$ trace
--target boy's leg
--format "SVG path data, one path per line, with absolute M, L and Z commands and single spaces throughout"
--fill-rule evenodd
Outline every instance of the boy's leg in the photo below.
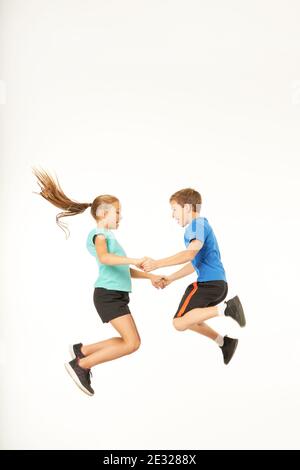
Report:
M 242 305 L 237 295 L 235 297 L 231 299 L 216 306 L 210 307 L 199 308 L 195 308 L 189 311 L 181 316 L 176 316 L 173 321 L 174 327 L 180 331 L 184 331 L 194 324 L 199 324 L 209 319 L 222 315 L 228 316 L 234 319 L 242 327 L 246 325 L 246 321 Z
M 200 324 L 195 324 L 187 328 L 188 329 L 199 333 L 215 341 L 221 349 L 223 357 L 224 363 L 227 364 L 230 362 L 235 352 L 236 348 L 238 344 L 238 340 L 234 338 L 231 338 L 227 336 L 224 337 L 220 335 L 215 331 L 204 323 Z
M 215 341 L 219 334 L 205 323 L 204 322 L 199 324 L 198 323 L 193 325 L 188 328 L 189 330 L 194 331 Z
M 183 331 L 187 329 L 196 324 L 200 324 L 209 319 L 219 316 L 218 306 L 213 306 L 215 307 L 196 308 L 189 311 L 182 316 L 181 317 L 177 317 L 173 319 L 173 324 L 176 329 L 180 331 Z

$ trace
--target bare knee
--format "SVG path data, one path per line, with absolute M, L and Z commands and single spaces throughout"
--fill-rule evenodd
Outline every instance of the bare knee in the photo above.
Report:
M 133 341 L 132 346 L 132 352 L 133 352 L 137 351 L 140 347 L 141 343 L 141 339 L 138 337 Z
M 179 318 L 175 318 L 174 320 L 173 318 L 173 324 L 174 328 L 178 331 L 185 331 L 186 329 L 187 328 L 183 325 L 182 321 L 183 320 Z
M 141 341 L 139 337 L 134 337 L 136 338 L 132 338 L 125 340 L 126 350 L 126 354 L 131 354 L 138 350 L 141 344 Z

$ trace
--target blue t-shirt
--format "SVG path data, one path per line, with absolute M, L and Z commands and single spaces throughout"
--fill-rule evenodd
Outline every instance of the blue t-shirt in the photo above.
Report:
M 100 234 L 104 235 L 106 240 L 108 253 L 112 253 L 119 256 L 126 256 L 126 253 L 116 239 L 112 231 L 102 228 L 95 228 L 89 232 L 86 244 L 87 248 L 91 255 L 95 257 L 99 268 L 99 275 L 93 287 L 101 287 L 110 290 L 115 290 L 127 292 L 131 292 L 132 287 L 130 269 L 129 265 L 107 265 L 100 262 L 98 258 L 94 241 L 95 235 Z
M 192 263 L 197 273 L 198 277 L 197 282 L 203 282 L 215 280 L 222 280 L 226 281 L 225 271 L 223 266 L 217 241 L 214 233 L 207 219 L 202 217 L 199 217 L 194 219 L 188 226 L 185 231 L 184 240 L 186 247 L 188 246 L 191 241 L 195 239 L 200 240 L 203 244 L 201 249 L 192 261 Z

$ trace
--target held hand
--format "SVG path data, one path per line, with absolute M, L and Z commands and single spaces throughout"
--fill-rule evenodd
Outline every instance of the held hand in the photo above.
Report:
M 162 275 L 152 275 L 151 278 L 150 277 L 153 286 L 158 289 L 163 289 L 172 282 L 168 276 Z
M 158 268 L 158 266 L 157 261 L 151 258 L 147 258 L 142 264 L 142 269 L 146 272 L 150 272 Z
M 168 276 L 162 276 L 160 282 L 159 281 L 159 286 L 162 290 L 163 289 L 169 285 L 172 281 L 170 277 Z
M 150 280 L 153 286 L 157 289 L 162 288 L 162 281 L 163 277 L 159 275 L 151 275 Z
M 137 259 L 136 258 L 134 265 L 135 266 L 138 268 L 143 270 L 143 265 L 146 261 L 150 259 L 151 258 L 145 257 Z

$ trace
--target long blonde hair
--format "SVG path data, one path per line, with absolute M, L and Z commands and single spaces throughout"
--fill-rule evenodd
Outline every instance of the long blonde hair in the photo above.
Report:
M 81 203 L 70 199 L 63 191 L 56 176 L 56 179 L 43 169 L 39 170 L 34 167 L 32 170 L 38 181 L 41 191 L 37 193 L 53 205 L 64 210 L 56 215 L 56 223 L 65 233 L 67 239 L 70 234 L 67 224 L 61 221 L 60 218 L 77 215 L 84 212 L 89 207 L 91 207 L 91 214 L 96 221 L 100 219 L 97 213 L 97 211 L 100 205 L 107 204 L 119 203 L 119 199 L 111 195 L 101 195 L 96 197 L 92 203 Z

